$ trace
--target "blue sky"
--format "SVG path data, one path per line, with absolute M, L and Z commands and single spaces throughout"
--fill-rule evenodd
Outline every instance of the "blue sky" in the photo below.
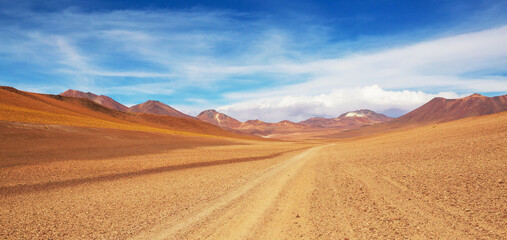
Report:
M 397 116 L 411 110 L 436 96 L 454 98 L 475 92 L 491 95 L 506 94 L 507 87 L 507 1 L 182 1 L 23 1 L 0 1 L 0 85 L 6 85 L 29 91 L 57 94 L 68 89 L 74 89 L 107 95 L 126 105 L 141 103 L 149 99 L 159 100 L 193 115 L 210 108 L 215 108 L 241 120 L 256 119 L 275 121 L 286 119 L 297 121 L 314 116 L 335 117 L 346 111 L 367 108 L 393 116 Z

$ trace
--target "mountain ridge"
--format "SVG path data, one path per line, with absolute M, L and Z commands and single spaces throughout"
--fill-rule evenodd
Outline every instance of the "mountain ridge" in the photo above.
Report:
M 507 110 L 507 95 L 503 95 L 492 97 L 488 97 L 475 93 L 473 94 L 462 98 L 454 99 L 449 99 L 438 97 L 433 99 L 410 112 L 394 120 L 393 119 L 393 124 L 404 123 L 438 123 L 451 121 L 469 117 L 478 116 L 500 112 Z
M 232 128 L 236 128 L 240 126 L 242 123 L 238 120 L 227 115 L 219 112 L 213 109 L 209 109 L 209 110 L 202 111 L 201 113 L 196 116 L 197 119 L 213 124 L 220 127 Z
M 129 108 L 128 112 L 142 113 L 146 113 L 162 115 L 186 118 L 195 119 L 194 117 L 190 116 L 179 111 L 170 106 L 159 101 L 153 100 L 149 100 L 145 102 L 140 104 L 135 105 Z
M 391 131 L 395 129 L 401 129 L 410 128 L 453 121 L 469 117 L 475 117 L 507 111 L 507 94 L 493 97 L 488 97 L 475 93 L 465 97 L 454 99 L 448 99 L 440 97 L 436 97 L 419 107 L 404 115 L 390 121 L 370 126 L 364 126 L 360 128 L 346 131 L 339 133 L 328 135 L 325 137 L 331 137 L 344 138 L 367 135 Z
M 85 98 L 104 106 L 113 109 L 126 112 L 129 108 L 109 97 L 104 95 L 97 95 L 90 92 L 83 92 L 76 90 L 70 89 L 66 91 L 59 94 L 59 95 L 68 97 L 72 97 Z

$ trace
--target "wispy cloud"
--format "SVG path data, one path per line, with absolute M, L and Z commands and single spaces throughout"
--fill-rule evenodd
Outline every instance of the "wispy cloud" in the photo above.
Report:
M 265 66 L 266 71 L 270 70 L 288 74 L 309 74 L 308 81 L 279 90 L 247 94 L 247 96 L 257 97 L 261 94 L 265 96 L 295 93 L 311 92 L 316 93 L 328 91 L 335 88 L 377 84 L 387 88 L 429 88 L 450 89 L 456 91 L 507 91 L 504 77 L 496 74 L 504 74 L 507 69 L 507 45 L 503 43 L 507 36 L 507 26 L 498 28 L 434 40 L 372 53 L 354 54 L 343 58 L 319 60 L 310 62 L 291 64 L 293 63 Z M 233 98 L 245 98 L 245 93 L 232 93 L 227 96 Z M 483 71 L 488 74 L 474 74 Z
M 121 86 L 112 86 L 105 89 L 101 91 L 100 90 L 101 94 L 122 94 L 127 95 L 131 94 L 140 95 L 149 95 L 162 94 L 167 96 L 173 94 L 174 90 L 170 88 L 171 83 L 161 82 L 163 83 L 145 83 Z
M 275 89 L 265 89 L 258 91 L 244 91 L 225 94 L 229 99 L 240 102 L 218 108 L 229 114 L 243 119 L 258 118 L 274 121 L 278 121 L 286 118 L 298 120 L 313 116 L 335 117 L 341 113 L 360 108 L 368 108 L 397 116 L 415 108 L 436 96 L 451 97 L 461 96 L 455 92 L 465 93 L 477 92 L 507 92 L 507 77 L 503 76 L 507 69 L 507 45 L 503 44 L 507 36 L 507 26 L 493 29 L 434 40 L 368 54 L 357 54 L 341 58 L 294 64 L 283 64 L 265 67 L 270 70 L 285 73 L 309 75 L 308 81 Z M 381 88 L 396 89 L 421 89 L 427 91 L 386 91 Z M 370 87 L 358 88 L 370 85 Z

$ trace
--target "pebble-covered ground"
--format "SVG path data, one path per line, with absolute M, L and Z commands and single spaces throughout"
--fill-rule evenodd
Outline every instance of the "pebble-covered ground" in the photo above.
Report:
M 356 139 L 338 140 L 334 143 L 248 142 L 189 148 L 180 148 L 151 154 L 129 155 L 103 159 L 50 161 L 43 164 L 27 164 L 0 168 L 0 239 L 124 239 L 130 237 L 140 239 L 344 239 L 507 239 L 507 113 L 498 114 L 490 115 Z

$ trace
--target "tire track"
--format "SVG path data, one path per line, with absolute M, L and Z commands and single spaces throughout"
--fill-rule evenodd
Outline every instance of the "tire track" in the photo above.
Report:
M 258 193 L 254 196 L 256 201 L 251 203 L 247 209 L 243 209 L 241 215 L 244 221 L 236 221 L 237 226 L 221 226 L 214 232 L 210 234 L 211 238 L 222 238 L 235 239 L 244 237 L 251 229 L 262 215 L 267 208 L 269 208 L 285 185 L 290 179 L 304 164 L 311 154 L 320 150 L 323 146 L 319 146 L 307 150 L 283 162 L 277 164 L 267 169 L 264 173 L 242 186 L 226 194 L 212 202 L 202 207 L 195 210 L 191 213 L 183 216 L 177 216 L 164 224 L 156 226 L 133 237 L 133 239 L 171 239 L 178 235 L 184 234 L 190 230 L 196 225 L 220 210 L 232 204 L 237 200 L 247 195 L 252 190 L 268 180 L 275 178 L 275 180 L 270 182 Z
M 26 185 L 20 185 L 0 187 L 0 195 L 4 196 L 9 195 L 22 194 L 30 192 L 45 191 L 67 187 L 70 187 L 85 184 L 118 180 L 120 179 L 136 177 L 145 175 L 156 174 L 174 171 L 190 169 L 194 168 L 207 167 L 221 165 L 263 160 L 277 157 L 287 153 L 297 151 L 302 149 L 295 149 L 264 156 L 228 159 L 204 162 L 200 162 L 185 164 L 165 166 L 154 168 L 144 169 L 137 171 L 128 172 L 83 178 L 74 179 L 52 182 L 48 182 Z

